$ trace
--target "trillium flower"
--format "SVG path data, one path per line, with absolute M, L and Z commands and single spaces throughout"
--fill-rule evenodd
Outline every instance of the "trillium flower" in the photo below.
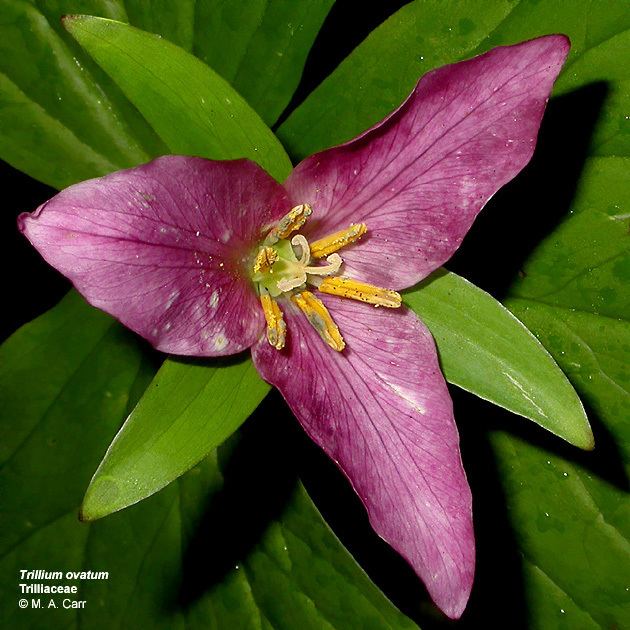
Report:
M 450 617 L 460 617 L 469 596 L 474 574 L 474 541 L 469 487 L 462 466 L 452 405 L 430 333 L 416 315 L 403 306 L 398 291 L 416 284 L 451 257 L 484 204 L 530 160 L 551 87 L 568 53 L 569 43 L 564 36 L 547 36 L 515 46 L 498 48 L 478 57 L 427 73 L 399 109 L 354 140 L 305 159 L 281 185 L 250 160 L 214 161 L 194 157 L 166 156 L 147 164 L 74 185 L 19 220 L 20 229 L 48 262 L 67 276 L 91 304 L 110 313 L 164 353 L 210 357 L 250 350 L 261 376 L 277 387 L 310 437 L 338 464 L 367 508 L 373 529 L 407 560 L 423 580 L 436 604 Z

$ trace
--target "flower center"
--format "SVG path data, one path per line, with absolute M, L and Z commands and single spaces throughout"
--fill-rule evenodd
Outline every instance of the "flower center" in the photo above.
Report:
M 401 306 L 401 297 L 397 292 L 363 283 L 339 275 L 343 260 L 337 251 L 359 240 L 368 231 L 365 223 L 359 223 L 309 244 L 305 236 L 296 233 L 289 242 L 288 237 L 302 227 L 313 211 L 308 204 L 301 204 L 293 208 L 269 233 L 259 248 L 252 269 L 252 279 L 257 287 L 267 324 L 267 338 L 270 344 L 279 350 L 284 347 L 286 338 L 286 325 L 277 299 L 286 297 L 302 311 L 326 343 L 335 350 L 342 351 L 345 347 L 345 343 L 327 308 L 306 286 L 311 285 L 321 292 L 366 302 L 376 306 L 395 308 Z M 327 263 L 322 265 L 312 264 L 312 259 L 321 259 L 325 257 Z

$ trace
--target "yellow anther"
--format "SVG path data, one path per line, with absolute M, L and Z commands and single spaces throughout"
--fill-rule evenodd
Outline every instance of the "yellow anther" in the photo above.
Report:
M 347 278 L 341 277 L 327 277 L 322 280 L 318 287 L 319 291 L 326 293 L 369 303 L 378 306 L 382 306 L 390 308 L 396 308 L 401 306 L 402 300 L 400 294 L 395 291 L 381 288 Z
M 255 273 L 265 272 L 269 271 L 278 258 L 278 253 L 273 247 L 265 246 L 258 251 L 253 267 L 253 272 Z
M 359 240 L 367 231 L 367 227 L 365 223 L 352 224 L 347 229 L 336 232 L 310 244 L 310 252 L 312 257 L 317 258 L 322 258 L 342 248 Z
M 285 239 L 292 233 L 300 229 L 305 223 L 312 212 L 312 207 L 308 204 L 301 204 L 291 209 L 288 214 L 284 216 L 270 232 L 265 240 L 265 244 L 272 245 L 280 240 Z
M 277 302 L 267 293 L 262 293 L 260 297 L 261 304 L 263 309 L 267 325 L 267 338 L 269 343 L 276 349 L 280 350 L 284 347 L 286 338 L 286 325 L 284 321 L 283 315 Z
M 345 343 L 340 333 L 338 328 L 324 304 L 315 296 L 310 291 L 303 291 L 292 296 L 291 299 L 302 311 L 323 340 L 333 349 L 340 352 L 345 348 Z

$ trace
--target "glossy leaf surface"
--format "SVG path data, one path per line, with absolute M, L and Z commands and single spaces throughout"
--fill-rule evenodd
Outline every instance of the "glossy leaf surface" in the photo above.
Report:
M 581 448 L 593 448 L 592 435 L 581 403 L 565 376 L 540 342 L 503 306 L 488 294 L 453 273 L 439 271 L 414 289 L 405 293 L 404 300 L 429 327 L 435 339 L 447 380 L 483 398 L 530 419 Z
M 282 148 L 258 117 L 226 83 L 193 57 L 172 45 L 155 37 L 124 25 L 94 18 L 71 18 L 68 23 L 75 34 L 96 54 L 112 63 L 123 84 L 132 91 L 132 99 L 143 111 L 148 107 L 148 117 L 157 128 L 182 132 L 168 136 L 175 139 L 182 153 L 194 153 L 197 145 L 204 154 L 217 158 L 246 155 L 265 163 L 268 169 L 280 173 L 288 168 L 288 162 Z M 246 390 L 251 386 L 252 408 L 246 406 L 244 413 L 232 415 L 229 431 L 223 424 L 223 432 L 214 432 L 204 440 L 188 433 L 182 438 L 181 449 L 166 457 L 157 444 L 144 459 L 136 460 L 131 453 L 138 454 L 139 443 L 120 449 L 120 441 L 114 451 L 116 455 L 113 464 L 110 458 L 103 474 L 92 488 L 85 509 L 85 518 L 95 518 L 135 502 L 159 489 L 193 465 L 237 427 L 264 395 L 266 390 L 247 361 L 242 367 L 249 373 L 245 376 L 223 368 L 212 369 L 199 365 L 190 386 L 205 391 L 204 405 L 218 413 L 226 413 L 226 408 L 213 408 L 211 386 L 204 390 L 204 379 L 228 393 L 238 391 L 239 383 Z M 189 401 L 187 400 L 172 413 L 161 403 L 149 405 L 150 413 L 136 416 L 131 425 L 145 439 L 147 430 L 156 440 L 155 426 L 156 418 L 161 417 L 164 425 L 172 429 L 173 416 L 178 417 Z M 155 63 L 166 64 L 157 73 L 164 81 L 158 86 L 166 94 L 166 98 L 144 89 L 141 81 L 134 80 L 138 60 L 147 60 L 146 46 L 155 48 L 149 58 Z M 182 107 L 179 97 L 178 81 L 185 77 L 189 80 L 196 76 L 203 84 L 195 93 L 195 103 L 190 107 Z M 184 416 L 184 423 L 174 427 L 175 432 L 183 427 L 191 431 L 190 414 L 196 412 L 199 419 L 203 411 L 193 405 Z M 213 99 L 219 98 L 222 104 L 206 112 L 204 98 L 197 96 L 206 90 Z M 203 130 L 189 128 L 195 104 L 199 106 L 198 120 L 202 121 Z M 100 50 L 104 40 L 111 48 L 115 39 L 117 44 L 112 48 L 120 57 L 112 56 Z M 175 106 L 165 106 L 168 96 L 176 100 Z M 103 28 L 110 34 L 103 40 L 98 37 Z M 149 78 L 153 75 L 141 69 L 139 76 Z M 130 61 L 134 52 L 138 54 L 136 65 Z M 170 446 L 173 433 L 167 432 L 166 439 Z M 258 138 L 262 141 L 256 147 L 250 144 Z M 178 61 L 177 72 L 168 73 Z M 164 457 L 156 464 L 159 451 Z M 168 402 L 180 401 L 171 397 Z
M 251 105 L 268 125 L 272 126 L 287 105 L 299 82 L 306 57 L 325 18 L 335 0 L 309 0 L 297 2 L 290 0 L 244 0 L 225 2 L 214 0 L 204 0 L 195 4 L 195 41 L 193 52 L 231 84 Z

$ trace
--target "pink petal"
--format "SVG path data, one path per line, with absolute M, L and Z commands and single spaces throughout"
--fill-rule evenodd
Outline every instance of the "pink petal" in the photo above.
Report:
M 308 202 L 314 207 L 311 238 L 316 238 L 358 222 L 368 223 L 369 235 L 361 243 L 343 252 L 347 274 L 378 285 L 401 289 L 415 284 L 449 259 L 458 247 L 479 211 L 498 189 L 513 178 L 528 162 L 533 154 L 539 125 L 554 81 L 569 51 L 569 42 L 565 36 L 552 35 L 509 47 L 497 48 L 476 58 L 432 71 L 423 77 L 405 103 L 389 117 L 351 142 L 309 157 L 297 166 L 285 184 L 295 203 Z
M 248 279 L 243 260 L 260 237 L 262 228 L 287 210 L 286 196 L 281 186 L 254 163 L 244 160 L 217 162 L 197 158 L 166 156 L 145 165 L 81 183 L 64 190 L 33 213 L 19 216 L 20 229 L 48 262 L 68 277 L 90 303 L 108 312 L 163 351 L 176 354 L 203 356 L 225 355 L 241 351 L 254 343 L 264 328 L 264 319 L 253 287 Z
M 367 508 L 373 528 L 408 561 L 423 580 L 436 603 L 448 615 L 455 618 L 461 615 L 470 593 L 474 570 L 474 545 L 470 492 L 462 466 L 450 397 L 439 367 L 433 338 L 411 311 L 382 309 L 325 295 L 324 299 L 348 344 L 343 353 L 337 353 L 325 345 L 300 313 L 295 313 L 291 304 L 286 307 L 288 332 L 287 347 L 280 353 L 262 340 L 252 348 L 255 363 L 262 376 L 278 388 L 309 435 L 342 469 Z

